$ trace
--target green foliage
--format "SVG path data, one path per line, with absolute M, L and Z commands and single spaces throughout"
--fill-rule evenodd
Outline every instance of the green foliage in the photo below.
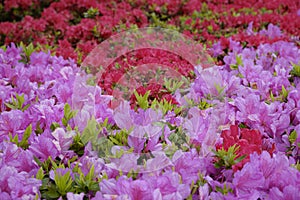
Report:
M 95 193 L 100 190 L 99 186 L 99 182 L 95 179 L 95 168 L 93 164 L 90 168 L 90 169 L 86 176 L 83 173 L 81 169 L 77 166 L 75 167 L 74 171 L 76 172 L 74 176 L 75 176 L 75 182 L 74 187 L 75 193 L 82 193 L 80 192 L 89 193 L 93 192 Z
M 60 127 L 60 124 L 56 122 L 53 122 L 50 126 L 51 131 L 54 131 L 55 129 Z
M 179 114 L 182 110 L 182 107 L 178 107 L 178 106 L 173 104 L 165 99 L 161 100 L 163 101 L 158 101 L 155 99 L 154 99 L 151 104 L 151 108 L 155 110 L 161 110 L 164 115 L 168 113 L 168 111 L 174 111 L 175 114 Z
M 290 134 L 288 138 L 289 138 L 289 142 L 292 144 L 294 144 L 297 138 L 297 133 L 294 129 Z
M 185 78 L 182 79 L 184 80 L 179 81 L 174 79 L 170 79 L 164 78 L 164 85 L 168 91 L 169 91 L 173 94 L 175 93 L 177 89 L 178 89 L 188 82 L 189 81 Z
M 192 200 L 193 198 L 193 196 L 196 192 L 197 194 L 197 192 L 201 186 L 202 186 L 206 183 L 208 182 L 202 177 L 204 176 L 200 173 L 198 173 L 198 177 L 199 177 L 197 181 L 195 183 L 194 180 L 192 182 L 190 186 L 190 190 L 191 192 L 187 199 L 188 200 Z
M 22 56 L 22 58 L 21 62 L 28 63 L 30 60 L 30 56 L 36 49 L 32 43 L 30 43 L 30 44 L 26 46 L 23 42 L 20 42 L 20 48 L 21 46 L 25 55 Z
M 239 66 L 243 66 L 243 64 L 242 57 L 237 55 L 236 56 L 236 64 L 231 64 L 230 67 L 232 70 L 237 70 Z
M 185 99 L 187 102 L 190 108 L 191 107 L 195 107 L 195 106 L 199 108 L 201 110 L 205 110 L 209 108 L 214 106 L 214 105 L 207 102 L 207 99 L 203 98 L 200 99 L 199 102 L 194 101 L 193 99 L 185 98 Z
M 35 159 L 40 167 L 36 175 L 36 179 L 42 180 L 42 186 L 40 187 L 40 191 L 43 199 L 56 199 L 61 196 L 65 199 L 67 192 L 72 192 L 78 194 L 82 192 L 86 194 L 88 193 L 91 194 L 95 193 L 100 190 L 99 183 L 102 179 L 107 178 L 107 176 L 103 175 L 103 178 L 100 179 L 95 176 L 95 169 L 94 165 L 89 166 L 89 171 L 85 176 L 83 173 L 81 168 L 78 163 L 71 169 L 70 167 L 72 162 L 76 161 L 77 157 L 68 160 L 67 169 L 65 165 L 62 161 L 53 160 L 49 157 L 47 160 L 42 163 L 36 157 Z M 54 174 L 54 180 L 50 179 L 50 171 L 53 170 Z M 62 170 L 65 171 L 65 175 L 60 173 Z
M 300 161 L 299 160 L 295 163 L 297 164 L 293 164 L 292 167 L 296 168 L 299 172 L 300 170 Z
M 67 102 L 64 107 L 64 117 L 62 119 L 62 123 L 66 128 L 68 125 L 69 120 L 73 118 L 78 112 L 79 111 L 72 111 L 70 106 Z
M 56 185 L 57 189 L 57 191 L 61 196 L 65 196 L 67 193 L 68 192 L 72 192 L 73 190 L 73 180 L 70 174 L 70 171 L 67 172 L 63 175 L 58 174 L 56 170 L 54 172 L 55 174 L 54 181 Z
M 138 106 L 143 109 L 145 110 L 149 108 L 149 104 L 148 100 L 150 93 L 149 89 L 144 95 L 141 94 L 140 96 L 135 90 L 134 92 L 135 98 L 136 96 Z
M 84 12 L 83 15 L 85 18 L 93 18 L 98 15 L 99 15 L 99 10 L 96 8 L 91 7 L 91 8 L 86 11 L 88 12 Z
M 139 173 L 138 172 L 133 170 L 132 168 L 127 174 L 128 179 L 129 178 L 133 178 L 131 179 L 136 180 Z
M 175 26 L 176 25 L 168 24 L 168 23 L 169 16 L 168 15 L 162 14 L 160 15 L 154 12 L 149 12 L 151 13 L 147 13 L 150 23 L 150 27 L 158 27 L 165 28 L 171 30 L 179 31 L 179 27 Z
M 217 191 L 223 194 L 223 195 L 227 195 L 229 193 L 233 193 L 233 189 L 226 185 L 226 182 L 225 184 L 224 182 L 223 187 L 218 187 L 217 185 L 216 190 Z
M 81 140 L 85 146 L 89 141 L 91 141 L 93 145 L 94 143 L 97 139 L 100 132 L 100 128 L 97 121 L 96 121 L 94 117 L 88 121 L 87 125 L 83 131 L 81 135 Z
M 108 138 L 114 145 L 123 146 L 127 146 L 128 144 L 128 136 L 130 131 L 126 130 L 127 129 L 123 129 L 117 132 L 113 135 L 109 135 Z
M 1 45 L 3 46 L 0 46 L 1 49 L 5 51 L 6 51 L 7 47 L 6 45 Z
M 70 147 L 70 150 L 73 150 L 78 156 L 82 156 L 84 153 L 85 144 L 83 143 L 81 139 L 81 135 L 78 133 L 74 136 L 73 141 L 73 142 Z
M 296 64 L 292 63 L 293 68 L 291 72 L 290 71 L 291 75 L 298 77 L 300 77 L 300 64 Z
M 180 127 L 176 127 L 175 131 L 169 135 L 168 139 L 173 143 L 171 144 L 175 146 L 179 149 L 186 149 L 188 146 L 189 140 L 190 140 L 188 136 L 187 136 L 183 130 L 182 126 L 178 126 Z M 173 148 L 172 148 L 170 149 L 175 149 Z
M 36 178 L 40 180 L 44 180 L 43 179 L 45 176 L 44 172 L 42 167 L 40 167 L 36 175 Z
M 289 93 L 283 85 L 282 86 L 282 93 L 281 91 L 282 95 L 282 98 L 285 99 L 287 98 L 288 94 Z
M 14 143 L 19 147 L 24 148 L 22 149 L 27 149 L 29 147 L 28 140 L 32 132 L 32 125 L 30 124 L 26 129 L 23 134 L 22 140 L 20 141 L 19 142 L 18 134 L 16 134 L 12 139 L 12 135 L 10 134 L 9 133 L 10 141 Z
M 9 108 L 14 110 L 15 109 L 20 110 L 24 112 L 30 105 L 31 104 L 23 105 L 25 101 L 24 94 L 20 95 L 16 93 L 16 97 L 11 96 L 11 101 L 9 103 L 5 103 L 5 105 Z
M 224 167 L 227 169 L 231 169 L 232 166 L 238 163 L 243 160 L 246 156 L 245 155 L 238 157 L 237 152 L 239 149 L 241 147 L 236 145 L 236 144 L 230 147 L 229 147 L 227 151 L 226 151 L 223 146 L 222 149 L 216 150 L 218 151 L 213 150 L 214 153 L 216 158 L 217 158 L 217 162 L 216 160 L 215 165 L 216 168 L 220 168 Z

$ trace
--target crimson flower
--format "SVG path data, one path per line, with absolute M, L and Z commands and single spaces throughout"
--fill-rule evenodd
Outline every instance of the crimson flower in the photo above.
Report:
M 246 156 L 242 161 L 234 165 L 233 166 L 233 170 L 236 171 L 240 169 L 244 166 L 245 163 L 249 162 L 250 158 L 250 155 L 255 152 L 258 154 L 261 154 L 263 150 L 262 144 L 263 144 L 262 140 L 262 136 L 260 132 L 257 130 L 253 130 L 245 128 L 239 128 L 238 125 L 231 125 L 229 130 L 223 130 L 221 134 L 221 136 L 223 139 L 223 144 L 217 144 L 216 147 L 217 150 L 223 148 L 227 151 L 231 146 L 236 145 L 239 147 L 236 153 L 237 153 L 237 158 L 241 157 L 242 156 Z

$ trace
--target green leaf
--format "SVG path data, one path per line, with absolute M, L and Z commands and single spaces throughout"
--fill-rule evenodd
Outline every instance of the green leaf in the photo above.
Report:
M 246 155 L 242 155 L 244 156 L 241 156 L 235 159 L 235 164 L 239 163 L 240 162 L 246 158 Z
M 99 11 L 98 8 L 94 8 L 92 7 L 88 9 L 86 13 L 85 11 L 83 14 L 85 18 L 93 18 L 98 15 L 99 15 Z
M 80 138 L 84 145 L 91 141 L 93 145 L 97 140 L 98 136 L 98 135 L 100 132 L 100 131 L 97 126 L 98 126 L 98 122 L 96 121 L 94 117 L 88 121 L 87 125 L 83 131 Z
M 176 90 L 177 90 L 184 85 L 185 82 L 188 82 L 188 80 L 186 79 L 179 81 L 175 79 L 170 79 L 164 78 L 164 85 L 168 91 L 170 91 L 172 94 L 176 92 Z
M 89 172 L 86 176 L 85 178 L 87 182 L 88 181 L 91 182 L 93 180 L 95 168 L 94 169 L 94 165 L 91 166 L 93 167 L 91 167 Z
M 243 66 L 243 62 L 242 57 L 237 55 L 236 57 L 236 61 L 238 66 Z
M 213 150 L 214 153 L 217 158 L 217 160 L 215 163 L 215 167 L 218 168 L 224 167 L 227 169 L 229 169 L 234 165 L 240 162 L 246 157 L 245 155 L 238 157 L 237 152 L 239 150 L 240 146 L 237 146 L 235 143 L 234 145 L 228 148 L 228 150 L 225 150 L 223 146 L 222 148 L 217 150 L 218 151 Z
M 30 44 L 26 46 L 22 41 L 20 44 L 20 45 L 22 48 L 25 55 L 25 57 L 21 61 L 25 63 L 29 62 L 31 54 L 36 50 L 36 49 L 32 43 L 30 43 Z
M 144 94 L 146 95 L 140 95 L 135 91 L 134 90 L 134 94 L 137 100 L 137 105 L 138 103 L 139 107 L 145 110 L 145 109 L 149 108 L 149 105 L 148 98 L 150 94 L 150 91 L 148 91 Z
M 55 129 L 60 127 L 60 124 L 56 122 L 53 122 L 50 126 L 51 131 L 54 131 Z
M 72 178 L 70 174 L 70 171 L 67 172 L 62 176 L 57 173 L 55 169 L 54 173 L 55 173 L 54 181 L 56 185 L 58 191 L 62 196 L 66 195 L 67 192 L 72 192 L 73 179 Z
M 44 178 L 44 174 L 43 169 L 44 168 L 40 167 L 36 175 L 36 178 L 40 180 L 42 180 Z
M 13 139 L 12 136 L 12 135 L 13 134 L 9 133 L 9 137 L 11 142 L 13 142 L 13 143 L 18 145 L 19 141 L 18 136 L 18 134 L 15 135 Z
M 64 107 L 64 116 L 62 120 L 62 124 L 66 127 L 67 127 L 69 120 L 73 118 L 78 112 L 79 111 L 72 111 L 70 106 L 67 102 Z
M 74 151 L 78 156 L 82 156 L 84 154 L 84 150 L 85 146 L 83 143 L 81 139 L 81 135 L 79 133 L 77 134 L 73 137 L 73 142 L 70 147 L 69 149 Z
M 45 199 L 58 199 L 61 195 L 55 190 L 50 190 L 46 192 L 45 193 L 45 194 L 47 198 Z
M 225 87 L 226 86 L 222 87 L 218 84 L 215 83 L 214 85 L 216 89 L 217 90 L 219 95 L 221 95 L 223 92 L 225 88 Z
M 288 138 L 289 138 L 290 143 L 292 144 L 296 141 L 297 137 L 297 133 L 294 129 L 290 134 Z
M 11 109 L 16 110 L 20 110 L 24 112 L 30 105 L 30 104 L 23 106 L 25 105 L 23 105 L 25 101 L 24 94 L 20 95 L 16 93 L 15 98 L 12 96 L 11 97 L 11 102 L 7 103 L 5 103 L 6 106 Z
M 24 148 L 22 149 L 27 149 L 29 147 L 28 140 L 30 136 L 32 133 L 32 124 L 30 124 L 26 129 L 23 135 L 22 139 L 18 145 L 18 146 Z
M 292 63 L 293 68 L 291 72 L 291 74 L 295 76 L 300 77 L 300 64 L 297 65 L 297 64 Z
M 272 91 L 270 91 L 270 98 L 273 103 L 275 100 L 274 96 Z
M 288 92 L 284 86 L 283 84 L 282 86 L 282 94 L 284 99 L 286 99 L 288 95 Z

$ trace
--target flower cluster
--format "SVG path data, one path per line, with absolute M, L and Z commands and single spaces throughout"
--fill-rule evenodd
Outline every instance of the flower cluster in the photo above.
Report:
M 257 154 L 261 154 L 263 150 L 267 150 L 263 148 L 263 141 L 261 133 L 257 130 L 250 130 L 245 128 L 239 129 L 240 128 L 236 125 L 231 125 L 229 130 L 223 130 L 221 134 L 221 138 L 223 139 L 222 144 L 223 145 L 217 145 L 216 149 L 218 150 L 223 149 L 226 151 L 228 151 L 230 147 L 234 146 L 235 144 L 238 149 L 236 152 L 237 156 L 245 156 L 245 157 L 242 161 L 238 163 L 233 166 L 233 170 L 237 171 L 237 169 L 242 169 L 244 164 L 248 162 L 250 159 L 250 155 L 256 152 Z M 274 149 L 270 149 L 270 153 L 272 154 L 274 150 Z M 272 147 L 273 148 L 274 148 L 274 143 Z
M 196 68 L 194 78 L 188 92 L 183 94 L 176 92 L 169 94 L 173 104 L 168 99 L 158 102 L 161 86 L 153 83 L 146 87 L 155 93 L 148 93 L 152 98 L 145 98 L 147 91 L 140 87 L 134 97 L 139 107 L 131 108 L 130 102 L 122 101 L 114 108 L 109 107 L 111 97 L 103 94 L 93 77 L 79 69 L 73 60 L 54 56 L 49 53 L 38 52 L 31 46 L 18 47 L 13 44 L 0 51 L 1 92 L 0 119 L 0 172 L 5 175 L 0 179 L 1 197 L 5 199 L 28 198 L 55 199 L 61 198 L 76 199 L 207 199 L 265 199 L 299 199 L 296 192 L 300 187 L 299 177 L 300 111 L 300 84 L 299 78 L 300 50 L 294 43 L 283 41 L 259 44 L 256 49 L 244 47 L 238 42 L 229 38 L 229 51 L 224 56 L 223 65 L 206 69 Z M 256 33 L 269 36 L 279 34 L 277 27 L 271 27 L 264 32 Z M 217 58 L 220 52 L 216 46 L 211 49 Z

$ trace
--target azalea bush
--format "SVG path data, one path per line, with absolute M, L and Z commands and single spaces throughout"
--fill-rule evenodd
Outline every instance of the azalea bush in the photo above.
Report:
M 52 56 L 49 52 L 36 52 L 32 46 L 17 46 L 12 44 L 1 50 L 1 113 L 0 117 L 1 143 L 1 199 L 30 198 L 45 199 L 200 199 L 298 199 L 299 195 L 296 191 L 300 188 L 299 175 L 299 131 L 299 87 L 300 51 L 295 43 L 283 41 L 261 44 L 256 49 L 244 47 L 240 42 L 229 39 L 229 47 L 225 56 L 223 65 L 204 69 L 200 67 L 194 69 L 195 76 L 187 93 L 171 93 L 176 103 L 167 100 L 159 101 L 148 99 L 149 92 L 135 93 L 136 107 L 132 109 L 129 101 L 124 101 L 116 108 L 109 107 L 112 96 L 103 94 L 101 87 L 93 80 L 93 76 L 80 69 L 72 59 L 67 60 L 61 57 Z M 281 33 L 277 27 L 270 27 L 266 31 L 255 34 L 264 34 L 268 37 Z M 211 50 L 216 57 L 223 53 L 218 42 Z

